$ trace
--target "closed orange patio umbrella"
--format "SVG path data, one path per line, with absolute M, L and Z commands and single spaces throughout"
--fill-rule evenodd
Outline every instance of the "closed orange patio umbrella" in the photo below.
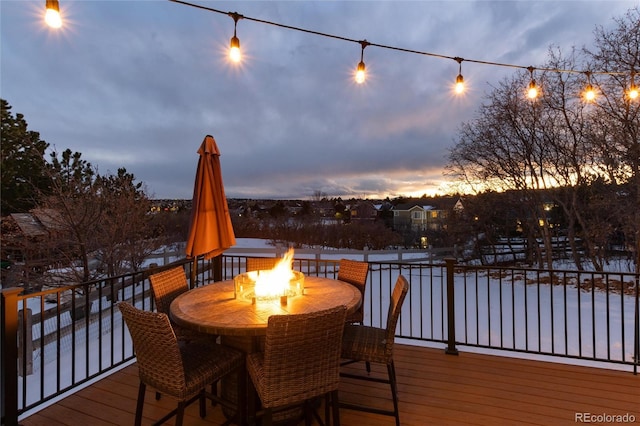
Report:
M 236 244 L 235 238 L 223 185 L 221 168 L 219 159 L 220 153 L 214 139 L 211 135 L 206 135 L 198 151 L 199 158 L 194 187 L 190 226 L 186 249 L 186 256 L 193 259 L 203 254 L 207 260 L 222 253 L 228 248 Z

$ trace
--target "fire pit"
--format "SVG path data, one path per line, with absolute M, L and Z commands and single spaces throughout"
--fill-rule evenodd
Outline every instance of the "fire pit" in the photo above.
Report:
M 273 269 L 267 270 L 251 271 L 234 276 L 234 295 L 236 299 L 242 299 L 249 300 L 254 304 L 261 301 L 269 301 L 280 300 L 281 304 L 286 305 L 288 298 L 299 296 L 304 294 L 304 273 L 292 270 L 293 252 L 291 248 L 284 257 L 277 263 Z

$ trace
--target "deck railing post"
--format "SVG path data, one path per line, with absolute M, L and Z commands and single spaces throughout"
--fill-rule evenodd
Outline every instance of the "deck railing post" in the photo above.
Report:
M 446 354 L 458 355 L 458 351 L 455 346 L 456 342 L 455 335 L 455 303 L 454 280 L 454 275 L 456 260 L 455 258 L 448 257 L 444 259 L 446 264 L 447 306 L 447 330 L 448 330 Z
M 18 335 L 18 346 L 19 350 L 17 355 L 18 359 L 18 374 L 23 377 L 33 374 L 33 350 L 32 327 L 32 310 L 27 308 L 18 310 L 18 330 L 22 330 Z
M 8 426 L 18 426 L 18 370 L 17 365 L 18 309 L 18 295 L 24 290 L 20 288 L 9 288 L 2 291 L 0 295 L 1 301 L 0 312 L 2 313 L 1 324 L 2 328 L 1 333 L 1 338 L 2 346 L 0 355 L 2 372 L 1 385 L 1 402 L 2 424 Z

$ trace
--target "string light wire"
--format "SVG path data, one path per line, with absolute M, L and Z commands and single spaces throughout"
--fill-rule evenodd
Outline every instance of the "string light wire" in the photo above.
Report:
M 467 62 L 485 65 L 514 68 L 528 70 L 531 74 L 532 78 L 531 82 L 535 84 L 535 80 L 533 80 L 533 70 L 552 72 L 594 75 L 625 75 L 630 74 L 632 79 L 634 72 L 610 71 L 590 71 L 571 69 L 566 69 L 526 66 L 514 64 L 481 60 L 475 59 L 462 58 L 430 52 L 388 45 L 354 39 L 346 37 L 293 26 L 243 15 L 240 15 L 243 19 L 255 22 L 329 38 L 361 44 L 363 53 L 364 47 L 369 46 L 432 57 L 457 61 L 460 65 L 463 60 Z M 168 1 L 220 14 L 233 16 L 236 12 L 228 12 L 213 8 L 196 4 L 181 0 L 168 0 Z M 362 43 L 366 42 L 366 46 Z

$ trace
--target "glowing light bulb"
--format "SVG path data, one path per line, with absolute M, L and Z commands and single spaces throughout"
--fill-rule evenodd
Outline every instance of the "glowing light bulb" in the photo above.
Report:
M 533 99 L 537 98 L 538 94 L 538 88 L 535 82 L 535 80 L 531 80 L 530 84 L 529 84 L 527 92 L 527 96 L 529 99 Z
M 48 26 L 52 28 L 60 28 L 62 25 L 62 21 L 60 15 L 59 9 L 59 5 L 57 0 L 46 0 L 46 8 L 45 21 Z
M 460 74 L 459 74 L 456 79 L 455 89 L 455 93 L 460 94 L 462 94 L 463 93 L 465 88 L 464 85 L 464 80 L 462 75 Z
M 640 95 L 638 87 L 634 85 L 633 85 L 629 88 L 628 92 L 628 96 L 630 100 L 634 100 L 638 99 Z
M 364 83 L 364 82 L 366 78 L 365 70 L 365 66 L 364 62 L 361 61 L 358 65 L 357 70 L 355 75 L 355 79 L 356 83 L 360 84 Z
M 584 97 L 587 102 L 591 102 L 595 100 L 596 96 L 595 90 L 591 84 L 588 84 L 586 88 L 585 87 Z
M 229 56 L 232 62 L 238 63 L 241 61 L 241 57 L 240 44 L 239 39 L 235 36 L 234 35 L 231 39 L 230 44 Z

